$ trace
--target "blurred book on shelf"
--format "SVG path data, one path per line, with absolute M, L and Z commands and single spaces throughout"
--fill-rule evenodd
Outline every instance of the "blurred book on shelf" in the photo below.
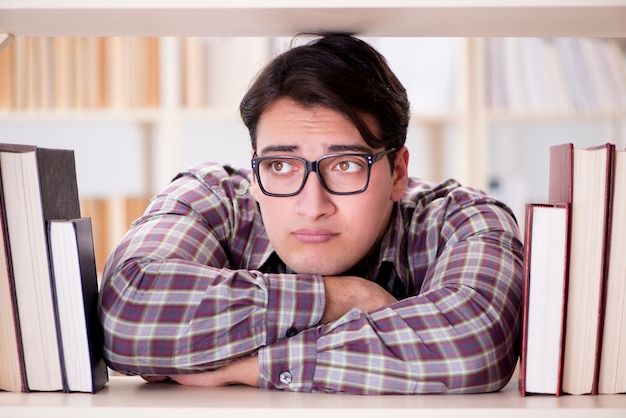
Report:
M 590 114 L 626 112 L 626 50 L 621 42 L 612 39 L 576 38 L 492 38 L 486 40 L 486 105 L 492 112 L 506 112 L 514 114 L 567 114 L 573 112 Z
M 0 53 L 0 109 L 31 110 L 42 110 L 95 109 L 110 108 L 117 109 L 154 107 L 159 105 L 159 94 L 158 38 L 120 37 L 101 38 L 95 37 L 15 37 L 13 42 Z

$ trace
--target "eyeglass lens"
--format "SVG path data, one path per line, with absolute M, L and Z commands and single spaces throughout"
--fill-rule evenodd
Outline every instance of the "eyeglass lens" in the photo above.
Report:
M 317 172 L 323 185 L 332 192 L 341 193 L 350 193 L 360 191 L 366 186 L 368 181 L 369 167 L 367 156 L 361 155 L 344 154 L 324 157 L 318 160 L 316 168 L 314 162 L 312 170 Z M 297 193 L 306 180 L 307 169 L 305 160 L 295 157 L 278 157 L 260 160 L 259 165 L 259 179 L 264 189 L 270 194 L 288 194 Z

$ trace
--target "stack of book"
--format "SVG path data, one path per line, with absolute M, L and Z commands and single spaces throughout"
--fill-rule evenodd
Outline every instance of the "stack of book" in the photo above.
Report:
M 523 395 L 530 393 L 555 394 L 611 394 L 626 393 L 626 267 L 626 150 L 616 150 L 612 143 L 590 148 L 576 148 L 570 143 L 550 148 L 549 198 L 547 204 L 529 203 L 526 208 L 525 253 L 525 275 L 520 390 Z
M 37 391 L 96 392 L 106 385 L 109 376 L 102 355 L 102 330 L 97 316 L 98 286 L 90 218 L 81 217 L 77 186 L 74 152 L 70 150 L 49 149 L 26 145 L 0 144 L 0 389 L 8 391 Z
M 492 38 L 485 41 L 486 59 L 486 104 L 494 113 L 503 112 L 519 114 L 533 114 L 540 113 L 567 114 L 573 112 L 591 114 L 610 112 L 620 112 L 626 110 L 626 65 L 624 44 L 618 40 L 593 38 Z
M 118 37 L 34 37 L 16 36 L 8 46 L 0 52 L 0 109 L 53 109 L 57 110 L 78 109 L 100 109 L 104 108 L 123 109 L 149 108 L 158 106 L 160 102 L 159 82 L 160 76 L 158 69 L 159 51 L 158 38 Z

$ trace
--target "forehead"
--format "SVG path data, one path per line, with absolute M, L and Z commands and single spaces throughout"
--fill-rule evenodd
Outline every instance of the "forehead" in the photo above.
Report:
M 345 115 L 332 109 L 320 106 L 305 106 L 286 98 L 281 98 L 265 110 L 261 116 L 257 129 L 257 150 L 260 155 L 269 150 L 273 151 L 277 148 L 285 152 L 310 149 L 310 148 L 331 150 L 337 147 L 356 147 L 360 150 L 372 150 L 367 145 L 355 125 Z

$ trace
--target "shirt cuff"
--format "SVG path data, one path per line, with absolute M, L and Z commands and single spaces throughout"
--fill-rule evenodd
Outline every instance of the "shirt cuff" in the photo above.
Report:
M 312 392 L 316 363 L 316 347 L 319 334 L 319 326 L 301 332 L 294 336 L 282 340 L 260 349 L 258 353 L 259 369 L 259 388 L 306 392 Z
M 275 342 L 297 334 L 302 331 L 318 325 L 321 320 L 325 306 L 325 290 L 322 276 L 312 275 L 268 274 L 268 281 L 267 310 L 265 328 L 266 326 L 266 343 L 270 345 Z

